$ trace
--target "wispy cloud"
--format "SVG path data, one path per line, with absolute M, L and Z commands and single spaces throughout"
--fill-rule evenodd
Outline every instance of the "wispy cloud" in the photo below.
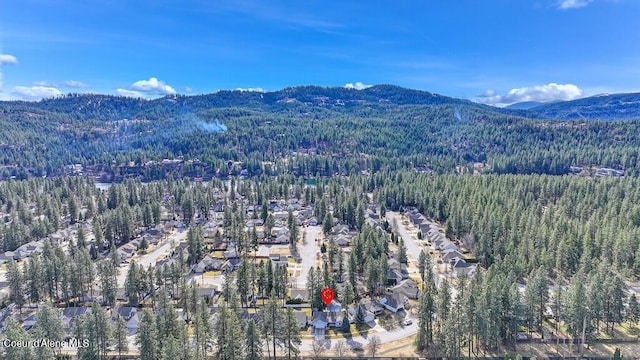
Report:
M 494 90 L 487 90 L 478 96 L 477 101 L 482 103 L 499 106 L 507 105 L 515 103 L 531 101 L 540 102 L 563 101 L 571 100 L 582 97 L 583 92 L 578 86 L 571 84 L 566 84 L 548 83 L 550 84 L 518 88 L 514 88 L 510 90 L 504 95 L 500 95 Z
M 58 88 L 49 86 L 34 86 L 30 87 L 24 86 L 17 86 L 12 89 L 11 93 L 16 99 L 33 101 L 34 100 L 40 100 L 44 98 L 49 98 L 59 96 L 63 94 Z
M 302 13 L 291 8 L 285 8 L 272 2 L 267 2 L 251 0 L 245 0 L 241 2 L 235 1 L 219 1 L 214 3 L 212 10 L 218 12 L 229 12 L 236 13 L 252 17 L 258 19 L 274 22 L 286 26 L 300 27 L 322 32 L 332 32 L 345 27 L 343 24 L 327 20 L 308 13 Z
M 348 83 L 344 85 L 344 88 L 350 89 L 361 90 L 371 87 L 373 85 L 367 85 L 361 82 L 358 82 L 354 83 Z
M 17 58 L 13 55 L 7 54 L 0 54 L 0 94 L 1 96 L 3 85 L 3 74 L 2 67 L 5 65 L 14 65 L 18 63 L 18 62 Z
M 130 90 L 119 88 L 116 91 L 118 94 L 119 95 L 127 97 L 140 98 L 147 98 L 141 92 Z
M 574 9 L 585 7 L 590 4 L 594 0 L 560 0 L 558 3 L 558 8 L 563 10 Z
M 88 84 L 85 83 L 80 81 L 70 80 L 68 80 L 63 83 L 64 86 L 74 88 L 84 88 L 88 87 Z

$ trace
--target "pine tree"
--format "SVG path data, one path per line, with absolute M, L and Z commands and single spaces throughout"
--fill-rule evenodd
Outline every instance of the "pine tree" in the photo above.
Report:
M 164 360 L 185 359 L 182 356 L 181 345 L 179 342 L 180 340 L 171 335 L 164 339 L 164 344 L 160 353 L 160 360 Z
M 267 341 L 268 357 L 269 355 L 270 347 L 273 351 L 274 358 L 276 355 L 276 347 L 280 340 L 282 326 L 282 321 L 277 299 L 272 294 L 263 311 L 263 338 Z
M 6 330 L 3 337 L 9 342 L 18 341 L 28 341 L 31 339 L 30 334 L 25 331 L 22 325 L 11 317 L 8 317 L 5 324 Z M 33 359 L 32 347 L 13 347 L 9 346 L 5 347 L 5 351 L 4 355 L 6 360 L 29 360 Z
M 24 297 L 24 277 L 22 271 L 18 267 L 15 261 L 12 258 L 7 264 L 7 275 L 6 275 L 9 286 L 9 299 L 21 310 L 22 306 L 25 302 Z
M 407 249 L 404 242 L 404 239 L 400 238 L 398 245 L 398 260 L 400 263 L 407 264 L 408 260 L 407 255 Z
M 237 315 L 233 309 L 230 309 L 225 305 L 219 308 L 215 329 L 216 338 L 215 341 L 217 352 L 217 358 L 223 360 L 233 360 L 242 358 L 242 349 L 243 345 L 242 340 L 242 333 Z
M 331 233 L 333 226 L 333 217 L 331 213 L 327 212 L 324 217 L 322 225 L 323 233 L 326 235 L 330 233 Z
M 137 306 L 140 300 L 138 291 L 139 285 L 140 277 L 138 273 L 138 268 L 133 260 L 130 263 L 125 282 L 125 295 L 128 299 L 130 304 Z
M 632 293 L 629 300 L 627 315 L 627 320 L 635 324 L 637 324 L 640 319 L 640 304 L 635 293 Z
M 286 353 L 287 359 L 298 358 L 300 352 L 299 347 L 302 343 L 301 341 L 299 329 L 295 315 L 292 308 L 288 307 L 285 312 L 283 319 L 282 337 Z
M 155 360 L 158 356 L 157 330 L 155 323 L 155 319 L 152 313 L 149 309 L 145 309 L 142 316 L 136 338 L 136 343 L 140 352 L 140 360 Z
M 127 324 L 122 317 L 118 316 L 115 326 L 114 331 L 114 336 L 115 348 L 118 353 L 118 358 L 120 358 L 122 353 L 128 351 L 128 342 L 127 337 L 128 333 Z
M 345 306 L 348 306 L 353 303 L 355 297 L 354 292 L 354 290 L 351 284 L 347 283 L 344 288 L 343 301 Z
M 263 358 L 262 348 L 263 348 L 258 328 L 256 326 L 255 322 L 249 320 L 246 327 L 244 347 L 244 353 L 248 360 L 262 360 Z
M 436 312 L 436 306 L 435 295 L 436 288 L 432 281 L 425 281 L 423 284 L 423 289 L 420 302 L 418 321 L 418 331 L 416 337 L 416 346 L 419 351 L 424 351 L 430 348 L 433 343 L 433 323 Z

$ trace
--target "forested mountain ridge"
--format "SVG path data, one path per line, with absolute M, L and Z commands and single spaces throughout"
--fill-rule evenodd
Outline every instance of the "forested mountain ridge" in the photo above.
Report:
M 485 163 L 489 172 L 516 173 L 567 174 L 571 166 L 606 167 L 625 170 L 627 175 L 635 175 L 640 143 L 636 136 L 640 121 L 606 123 L 593 121 L 565 122 L 531 119 L 532 111 L 500 109 L 463 100 L 389 85 L 379 85 L 362 90 L 310 86 L 289 88 L 274 92 L 221 91 L 213 94 L 192 96 L 169 96 L 154 100 L 135 99 L 105 95 L 72 95 L 35 102 L 0 102 L 0 167 L 0 177 L 50 176 L 62 173 L 65 166 L 80 164 L 92 174 L 102 174 L 108 180 L 131 176 L 153 179 L 163 178 L 169 170 L 156 164 L 164 159 L 180 159 L 195 161 L 175 171 L 180 176 L 213 176 L 245 172 L 249 176 L 287 171 L 306 176 L 360 173 L 383 169 L 413 168 L 442 173 L 460 171 L 460 167 L 471 168 L 472 163 Z
M 624 94 L 605 94 L 569 101 L 557 102 L 544 104 L 531 108 L 530 111 L 539 114 L 542 118 L 561 119 L 592 119 L 611 120 L 636 119 L 640 117 L 640 93 L 626 93 Z

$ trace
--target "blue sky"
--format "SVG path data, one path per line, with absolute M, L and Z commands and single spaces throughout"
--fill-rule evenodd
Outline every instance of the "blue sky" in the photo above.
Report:
M 567 99 L 604 93 L 640 91 L 640 0 L 402 0 L 398 1 L 324 0 L 285 1 L 249 0 L 82 0 L 6 0 L 0 6 L 0 69 L 2 85 L 0 99 L 33 99 L 69 92 L 93 92 L 151 97 L 174 93 L 186 94 L 207 93 L 222 89 L 261 89 L 269 91 L 299 85 L 343 86 L 349 83 L 358 88 L 374 84 L 387 83 L 500 105 L 519 101 Z

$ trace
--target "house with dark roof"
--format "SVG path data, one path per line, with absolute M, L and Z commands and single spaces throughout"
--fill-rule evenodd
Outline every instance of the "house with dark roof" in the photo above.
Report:
M 4 253 L 0 253 L 0 264 L 3 264 L 11 260 L 13 260 L 13 252 L 8 251 Z
M 137 312 L 137 310 L 135 307 L 123 306 L 118 309 L 118 316 L 122 317 L 123 319 L 127 321 L 131 319 Z
M 133 315 L 126 321 L 127 325 L 127 331 L 129 336 L 131 336 L 137 334 L 140 322 L 140 314 L 136 313 Z
M 327 310 L 332 313 L 335 313 L 342 312 L 343 309 L 341 303 L 334 299 L 327 305 Z
M 428 224 L 419 224 L 418 226 L 419 230 L 424 238 L 425 238 L 430 230 L 430 225 Z
M 403 278 L 402 275 L 401 270 L 390 268 L 389 269 L 387 275 L 387 284 L 390 285 L 395 285 L 401 282 Z
M 29 330 L 30 329 L 35 325 L 37 321 L 36 314 L 32 314 L 23 320 L 23 326 L 25 330 Z
M 316 333 L 321 330 L 323 334 L 326 329 L 327 329 L 328 325 L 328 314 L 327 312 L 315 311 L 313 314 L 312 320 L 308 322 L 313 326 Z
M 308 325 L 308 317 L 306 313 L 302 311 L 296 311 L 298 310 L 294 311 L 294 314 L 296 318 L 296 322 L 297 322 L 300 329 L 305 329 Z

